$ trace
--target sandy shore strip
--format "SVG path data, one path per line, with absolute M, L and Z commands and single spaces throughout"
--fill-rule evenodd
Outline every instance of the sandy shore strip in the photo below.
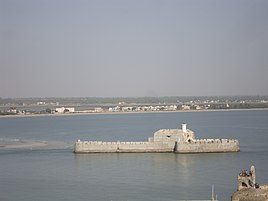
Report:
M 44 147 L 49 145 L 45 142 L 40 141 L 32 142 L 21 141 L 20 143 L 13 143 L 1 144 L 0 142 L 0 149 L 34 149 Z
M 60 113 L 54 114 L 34 114 L 8 115 L 0 115 L 0 118 L 11 118 L 30 117 L 54 117 L 65 116 L 69 116 L 96 115 L 100 115 L 119 114 L 134 114 L 161 113 L 180 113 L 199 112 L 221 112 L 240 111 L 257 111 L 268 110 L 268 108 L 252 108 L 248 109 L 221 109 L 201 110 L 186 110 L 166 111 L 140 111 L 134 112 L 136 111 L 130 112 L 80 112 L 70 113 L 66 113 L 58 114 Z

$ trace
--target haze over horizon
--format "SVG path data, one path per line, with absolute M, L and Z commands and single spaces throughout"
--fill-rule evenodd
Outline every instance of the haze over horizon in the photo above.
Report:
M 268 0 L 255 0 L 220 1 L 206 0 L 202 1 L 194 0 L 149 0 L 145 1 L 139 0 L 91 0 L 87 1 L 81 0 L 74 1 L 70 0 L 23 0 L 0 0 L 0 98 L 49 97 L 119 97 L 170 96 L 232 96 L 255 95 L 268 95 Z

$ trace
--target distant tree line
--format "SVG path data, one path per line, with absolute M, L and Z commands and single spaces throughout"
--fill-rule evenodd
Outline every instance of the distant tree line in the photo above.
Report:
M 129 104 L 133 103 L 140 104 L 159 104 L 184 103 L 192 101 L 193 102 L 216 101 L 220 103 L 238 103 L 242 101 L 249 102 L 268 101 L 268 96 L 164 96 L 162 97 L 110 97 L 106 98 L 98 97 L 78 97 L 62 98 L 58 97 L 42 98 L 0 98 L 0 105 L 14 104 L 15 105 L 24 105 L 24 104 L 28 105 L 35 104 L 38 102 L 44 102 L 48 104 L 51 103 L 60 103 L 60 105 L 85 104 L 113 104 L 124 103 Z
M 209 108 L 210 109 L 246 109 L 263 108 L 268 108 L 268 103 L 230 103 L 230 105 L 229 103 L 227 107 L 227 104 L 211 104 Z

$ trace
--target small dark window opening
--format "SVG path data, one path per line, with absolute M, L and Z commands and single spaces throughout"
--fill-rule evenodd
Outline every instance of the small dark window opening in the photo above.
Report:
M 166 136 L 169 138 L 172 136 L 168 135 Z
M 242 185 L 244 187 L 248 187 L 247 184 L 243 182 Z

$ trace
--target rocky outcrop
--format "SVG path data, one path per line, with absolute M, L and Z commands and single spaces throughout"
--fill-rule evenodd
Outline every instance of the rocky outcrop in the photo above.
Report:
M 232 201 L 268 201 L 268 186 L 267 184 L 263 185 L 258 185 L 260 184 L 256 183 L 256 174 L 255 167 L 253 166 L 251 166 L 251 168 L 249 172 L 247 170 L 243 170 L 238 176 L 237 181 L 238 183 L 237 190 L 232 196 Z
M 268 201 L 268 189 L 263 189 L 260 185 L 260 188 L 256 189 L 252 188 L 248 188 L 237 191 L 232 195 L 232 201 Z M 264 186 L 266 186 L 265 184 Z

